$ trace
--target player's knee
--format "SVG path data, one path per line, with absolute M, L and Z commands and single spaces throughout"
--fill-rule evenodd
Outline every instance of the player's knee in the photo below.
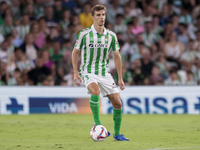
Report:
M 122 108 L 122 104 L 120 100 L 115 102 L 113 107 L 117 109 L 121 109 Z
M 91 94 L 94 95 L 100 95 L 100 89 L 96 89 L 92 91 Z

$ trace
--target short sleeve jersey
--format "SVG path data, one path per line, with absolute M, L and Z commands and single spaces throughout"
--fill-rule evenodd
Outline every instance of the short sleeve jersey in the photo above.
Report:
M 81 31 L 78 36 L 75 44 L 75 48 L 81 50 L 81 60 L 80 73 L 90 73 L 102 76 L 106 76 L 106 73 L 109 72 L 108 64 L 109 62 L 109 56 L 110 50 L 114 52 L 120 49 L 117 38 L 115 33 L 105 28 L 104 29 L 104 33 L 100 35 L 99 34 L 95 29 L 93 25 L 92 26 Z

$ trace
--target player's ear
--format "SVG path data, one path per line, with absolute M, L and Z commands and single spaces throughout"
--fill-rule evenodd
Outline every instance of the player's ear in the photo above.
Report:
M 91 18 L 94 22 L 94 16 L 91 16 Z

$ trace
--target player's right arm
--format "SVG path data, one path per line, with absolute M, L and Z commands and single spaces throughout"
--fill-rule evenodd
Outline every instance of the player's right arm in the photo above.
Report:
M 77 40 L 75 44 L 74 48 L 72 52 L 72 63 L 74 75 L 74 81 L 77 86 L 80 86 L 80 83 L 78 83 L 78 79 L 81 83 L 81 78 L 78 72 L 78 68 L 77 67 L 79 55 L 81 48 L 82 50 L 83 42 L 83 35 L 81 31 L 78 35 Z
M 78 83 L 78 79 L 81 83 L 81 77 L 79 75 L 77 66 L 78 62 L 79 55 L 80 51 L 79 49 L 74 48 L 72 52 L 72 63 L 74 74 L 74 81 L 77 86 L 80 86 L 80 83 Z

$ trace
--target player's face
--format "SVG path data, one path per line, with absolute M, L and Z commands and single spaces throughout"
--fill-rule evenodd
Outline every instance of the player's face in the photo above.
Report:
M 105 21 L 106 17 L 105 14 L 105 10 L 101 10 L 99 11 L 95 11 L 94 17 L 93 15 L 92 18 L 93 21 L 95 22 L 93 23 L 99 26 L 104 26 Z

